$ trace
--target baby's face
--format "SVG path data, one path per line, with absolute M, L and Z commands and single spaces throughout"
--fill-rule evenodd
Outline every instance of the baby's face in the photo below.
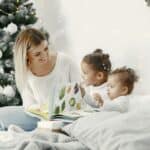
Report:
M 123 86 L 120 80 L 118 75 L 110 75 L 108 79 L 108 83 L 107 81 L 108 85 L 107 83 L 108 89 L 108 95 L 110 98 L 112 100 L 120 96 L 126 95 L 127 94 L 125 90 L 127 90 L 125 86 Z
M 97 72 L 92 69 L 92 66 L 84 62 L 81 62 L 82 77 L 84 81 L 84 82 L 87 86 L 91 85 L 95 85 L 97 82 L 96 75 L 97 77 Z

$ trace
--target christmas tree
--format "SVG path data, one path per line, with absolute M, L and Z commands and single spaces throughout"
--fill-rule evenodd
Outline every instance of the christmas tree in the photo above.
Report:
M 0 108 L 1 106 L 14 105 L 21 105 L 22 101 L 18 91 L 17 90 L 15 82 L 14 72 L 13 55 L 13 47 L 15 39 L 20 30 L 36 23 L 37 21 L 36 12 L 33 6 L 33 3 L 28 0 L 0 0 Z

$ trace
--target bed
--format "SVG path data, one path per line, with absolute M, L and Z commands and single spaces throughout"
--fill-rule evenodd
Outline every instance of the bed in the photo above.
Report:
M 121 113 L 113 111 L 106 112 L 102 112 L 94 113 L 86 117 L 79 119 L 72 124 L 68 125 L 63 128 L 64 131 L 69 134 L 69 136 L 62 134 L 49 131 L 45 131 L 37 129 L 36 131 L 32 132 L 25 132 L 21 130 L 12 130 L 14 129 L 8 131 L 11 136 L 16 138 L 11 139 L 7 141 L 0 141 L 0 149 L 7 150 L 48 150 L 46 149 L 55 150 L 149 150 L 150 148 L 150 106 L 149 108 L 150 100 L 150 96 L 135 96 L 137 97 L 132 97 L 132 101 L 130 105 L 130 111 L 126 113 Z

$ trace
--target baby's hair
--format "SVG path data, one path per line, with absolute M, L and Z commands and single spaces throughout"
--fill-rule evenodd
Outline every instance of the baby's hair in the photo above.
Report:
M 84 62 L 91 65 L 92 66 L 92 70 L 93 69 L 96 71 L 101 71 L 107 73 L 109 73 L 111 70 L 111 62 L 109 58 L 109 55 L 102 52 L 104 51 L 101 49 L 95 49 L 97 50 L 93 51 L 93 53 L 87 54 L 88 55 L 84 56 L 83 61 Z
M 118 68 L 111 72 L 110 75 L 119 75 L 119 77 L 120 81 L 123 85 L 128 87 L 128 93 L 126 94 L 130 94 L 132 91 L 134 87 L 134 83 L 138 81 L 138 77 L 135 72 L 132 68 L 127 68 L 125 65 L 124 67 Z

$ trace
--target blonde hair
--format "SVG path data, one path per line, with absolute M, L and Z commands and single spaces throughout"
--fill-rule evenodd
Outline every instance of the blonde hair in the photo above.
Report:
M 28 28 L 20 32 L 16 39 L 13 51 L 14 52 L 14 56 L 15 74 L 15 78 L 17 87 L 20 92 L 23 90 L 27 79 L 27 70 L 28 72 L 27 63 L 27 52 L 32 46 L 36 46 L 40 45 L 42 41 L 46 40 L 46 37 L 38 30 L 32 28 Z

